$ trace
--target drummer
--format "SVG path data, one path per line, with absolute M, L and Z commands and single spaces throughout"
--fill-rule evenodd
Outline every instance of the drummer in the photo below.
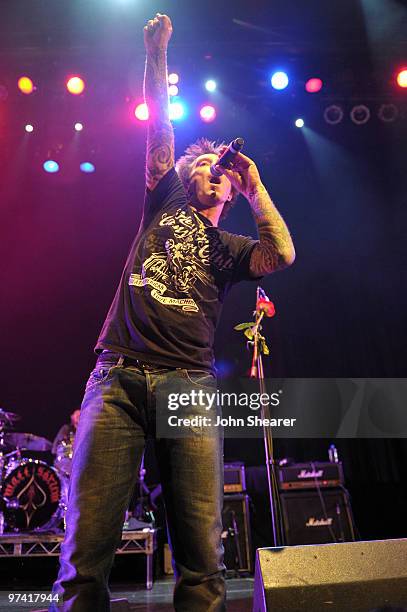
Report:
M 74 438 L 79 420 L 80 414 L 80 409 L 76 409 L 70 416 L 70 422 L 63 425 L 59 430 L 54 440 L 52 448 L 52 453 L 57 456 L 58 450 L 59 445 L 63 442 L 67 443 L 68 442 L 72 443 Z

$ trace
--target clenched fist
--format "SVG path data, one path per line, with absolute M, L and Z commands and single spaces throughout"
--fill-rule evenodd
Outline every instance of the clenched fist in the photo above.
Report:
M 172 34 L 172 24 L 170 19 L 168 16 L 157 13 L 154 19 L 149 20 L 144 28 L 144 43 L 147 52 L 153 52 L 160 49 L 165 51 Z

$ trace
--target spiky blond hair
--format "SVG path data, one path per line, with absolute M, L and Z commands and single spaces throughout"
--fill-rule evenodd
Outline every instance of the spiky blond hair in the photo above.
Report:
M 188 192 L 190 181 L 190 176 L 193 163 L 199 156 L 207 154 L 214 154 L 218 155 L 222 147 L 227 144 L 224 142 L 211 141 L 206 138 L 201 138 L 191 144 L 186 148 L 184 153 L 176 162 L 175 168 L 182 182 L 186 192 Z M 238 194 L 237 190 L 232 186 L 232 199 L 224 204 L 220 220 L 224 219 L 237 200 Z

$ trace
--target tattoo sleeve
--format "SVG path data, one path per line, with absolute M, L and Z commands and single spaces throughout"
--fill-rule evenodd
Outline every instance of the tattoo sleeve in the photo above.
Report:
M 153 53 L 147 53 L 144 80 L 144 98 L 149 110 L 146 161 L 146 185 L 152 191 L 159 181 L 174 164 L 174 133 L 169 117 L 169 105 L 167 75 L 167 65 L 166 52 L 160 48 Z
M 265 275 L 288 266 L 292 264 L 295 258 L 295 252 L 292 240 L 288 229 L 284 221 L 271 200 L 264 186 L 260 186 L 254 193 L 250 194 L 248 198 L 259 233 L 259 241 L 252 252 L 250 263 L 250 271 L 253 276 L 258 276 Z

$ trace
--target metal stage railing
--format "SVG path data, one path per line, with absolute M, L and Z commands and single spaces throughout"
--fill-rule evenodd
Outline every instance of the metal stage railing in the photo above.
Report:
M 60 549 L 64 536 L 63 532 L 56 534 L 49 534 L 17 533 L 19 534 L 6 533 L 0 536 L 0 558 L 5 557 L 22 557 L 57 556 L 60 554 Z M 150 528 L 146 528 L 138 531 L 123 531 L 120 544 L 116 551 L 116 554 L 146 554 L 146 589 L 152 589 L 153 583 L 153 554 L 157 547 L 156 537 L 157 529 Z

